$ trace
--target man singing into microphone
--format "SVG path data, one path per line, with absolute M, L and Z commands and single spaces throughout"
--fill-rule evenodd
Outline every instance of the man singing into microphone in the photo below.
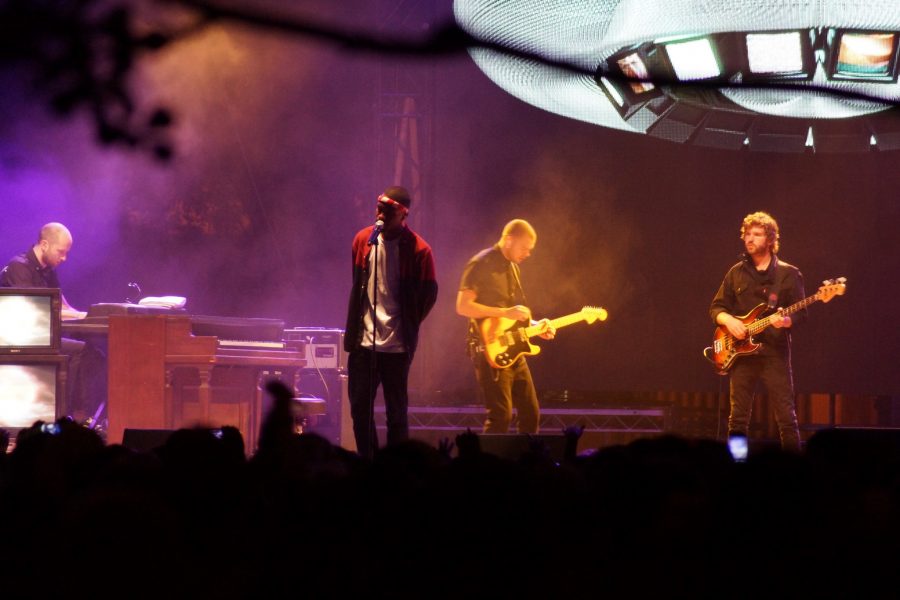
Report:
M 348 354 L 348 392 L 357 451 L 362 457 L 372 458 L 378 446 L 374 417 L 374 402 L 378 385 L 383 386 L 387 427 L 387 443 L 391 444 L 408 439 L 408 375 L 417 345 L 420 326 L 436 301 L 437 285 L 432 251 L 427 242 L 408 227 L 406 221 L 411 202 L 408 191 L 404 187 L 392 186 L 377 198 L 376 223 L 357 232 L 352 244 L 353 283 L 350 295 L 344 345 Z

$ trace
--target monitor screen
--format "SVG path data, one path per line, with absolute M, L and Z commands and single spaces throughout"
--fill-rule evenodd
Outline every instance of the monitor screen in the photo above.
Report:
M 0 428 L 22 428 L 29 427 L 39 420 L 50 423 L 56 420 L 57 368 L 56 364 L 38 364 L 0 364 Z
M 722 71 L 710 38 L 699 38 L 691 40 L 665 43 L 665 50 L 677 78 L 682 81 L 709 79 L 721 76 Z
M 665 73 L 660 73 L 660 62 L 653 47 L 647 46 L 639 48 L 633 47 L 611 56 L 599 65 L 595 80 L 621 116 L 627 121 L 639 112 L 650 101 L 663 95 L 662 88 L 647 80 L 656 76 L 671 78 Z
M 616 60 L 616 63 L 626 78 L 631 79 L 650 79 L 649 72 L 645 63 L 637 52 L 633 52 Z M 636 94 L 642 94 L 655 89 L 655 85 L 647 81 L 628 81 L 629 85 L 632 91 Z
M 53 354 L 59 352 L 60 324 L 60 291 L 55 288 L 0 288 L 0 353 L 5 354 L 32 353 L 42 353 Z
M 792 32 L 770 33 L 748 33 L 745 38 L 749 68 L 750 72 L 756 74 L 770 74 L 787 75 L 804 72 L 803 46 L 801 34 L 798 30 Z
M 849 32 L 845 32 L 841 35 L 837 49 L 837 57 L 833 71 L 833 75 L 839 78 L 869 80 L 894 80 L 894 63 L 897 33 Z

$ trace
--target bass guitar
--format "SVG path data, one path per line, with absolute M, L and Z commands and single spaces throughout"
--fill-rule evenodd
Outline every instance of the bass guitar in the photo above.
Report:
M 530 343 L 530 338 L 541 334 L 546 329 L 541 325 L 523 326 L 523 322 L 501 317 L 490 317 L 485 319 L 478 325 L 482 343 L 480 348 L 491 366 L 502 369 L 512 365 L 521 355 L 537 355 L 542 349 Z M 583 321 L 590 323 L 607 320 L 607 311 L 602 308 L 585 306 L 578 312 L 551 320 L 550 324 L 557 329 Z
M 725 375 L 733 364 L 736 359 L 742 356 L 756 353 L 762 345 L 754 340 L 754 336 L 758 334 L 770 326 L 774 314 L 760 318 L 761 314 L 767 309 L 767 304 L 762 303 L 745 315 L 737 317 L 746 326 L 748 334 L 744 339 L 738 339 L 731 335 L 726 327 L 721 325 L 716 328 L 712 345 L 704 349 L 703 354 L 712 363 L 719 374 Z M 817 301 L 828 302 L 836 295 L 844 295 L 846 288 L 846 278 L 841 277 L 834 279 L 826 280 L 816 293 L 786 308 L 780 310 L 780 315 L 787 316 L 793 314 Z

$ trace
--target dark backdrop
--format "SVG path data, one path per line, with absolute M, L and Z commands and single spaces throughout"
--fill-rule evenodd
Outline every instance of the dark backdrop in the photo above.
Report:
M 810 295 L 826 277 L 847 276 L 847 295 L 811 307 L 809 321 L 795 334 L 795 371 L 799 391 L 900 394 L 897 294 L 899 153 L 788 155 L 704 150 L 596 127 L 546 113 L 505 94 L 464 55 L 451 58 L 403 61 L 402 67 L 434 80 L 431 136 L 424 148 L 423 197 L 414 198 L 413 222 L 434 248 L 442 292 L 427 324 L 414 376 L 417 397 L 429 400 L 471 393 L 472 376 L 463 353 L 464 320 L 454 314 L 455 287 L 467 258 L 496 240 L 504 223 L 515 216 L 531 220 L 540 234 L 534 256 L 523 265 L 523 282 L 536 315 L 554 317 L 594 304 L 609 309 L 607 323 L 566 327 L 532 364 L 538 388 L 580 390 L 716 390 L 720 382 L 700 354 L 714 331 L 706 310 L 725 272 L 738 259 L 740 222 L 746 213 L 766 209 L 778 219 L 782 230 L 782 258 L 801 267 Z M 125 299 L 127 282 L 138 281 L 146 295 L 184 295 L 194 313 L 284 318 L 288 326 L 343 327 L 350 275 L 349 244 L 354 232 L 372 221 L 376 195 L 393 182 L 378 169 L 377 87 L 396 59 L 350 52 L 317 43 L 233 26 L 216 26 L 141 63 L 134 80 L 144 102 L 163 102 L 175 111 L 176 158 L 166 167 L 141 154 L 98 146 L 85 116 L 61 122 L 49 114 L 44 100 L 29 93 L 27 72 L 8 70 L 2 73 L 0 137 L 0 252 L 6 257 L 28 248 L 43 222 L 61 220 L 73 231 L 76 246 L 60 272 L 66 294 L 77 307 Z M 358 28 L 368 22 L 370 2 L 317 4 L 318 17 Z M 435 13 L 446 16 L 450 6 L 440 1 Z

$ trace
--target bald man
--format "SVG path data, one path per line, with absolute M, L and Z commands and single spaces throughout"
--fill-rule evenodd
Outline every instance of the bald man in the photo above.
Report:
M 16 287 L 61 288 L 55 269 L 65 262 L 73 244 L 73 238 L 69 230 L 60 223 L 48 223 L 41 228 L 37 241 L 29 251 L 14 257 L 0 273 L 0 287 Z M 62 294 L 62 319 L 77 319 L 85 317 L 87 313 L 73 309 Z
M 458 291 L 456 309 L 458 314 L 469 318 L 469 346 L 477 381 L 481 389 L 487 412 L 483 433 L 508 433 L 515 407 L 518 419 L 517 427 L 519 433 L 537 434 L 540 422 L 540 409 L 537 395 L 530 371 L 524 356 L 519 357 L 508 368 L 498 369 L 489 364 L 483 353 L 474 349 L 481 344 L 480 325 L 484 319 L 500 317 L 526 322 L 531 322 L 531 310 L 525 304 L 525 295 L 520 283 L 519 265 L 530 256 L 536 244 L 537 234 L 531 224 L 521 219 L 515 219 L 506 224 L 497 243 L 472 257 L 465 268 Z M 552 339 L 557 331 L 547 318 L 540 321 L 543 339 Z
M 0 287 L 61 288 L 55 269 L 66 261 L 73 244 L 72 234 L 64 225 L 55 222 L 44 225 L 41 229 L 36 243 L 27 252 L 13 257 L 0 274 Z M 94 415 L 101 402 L 105 403 L 106 385 L 106 373 L 105 358 L 102 351 L 83 341 L 66 338 L 61 339 L 61 353 L 69 356 L 67 405 L 65 412 L 78 418 Z M 73 308 L 61 293 L 61 317 L 68 320 L 84 318 L 86 313 Z

